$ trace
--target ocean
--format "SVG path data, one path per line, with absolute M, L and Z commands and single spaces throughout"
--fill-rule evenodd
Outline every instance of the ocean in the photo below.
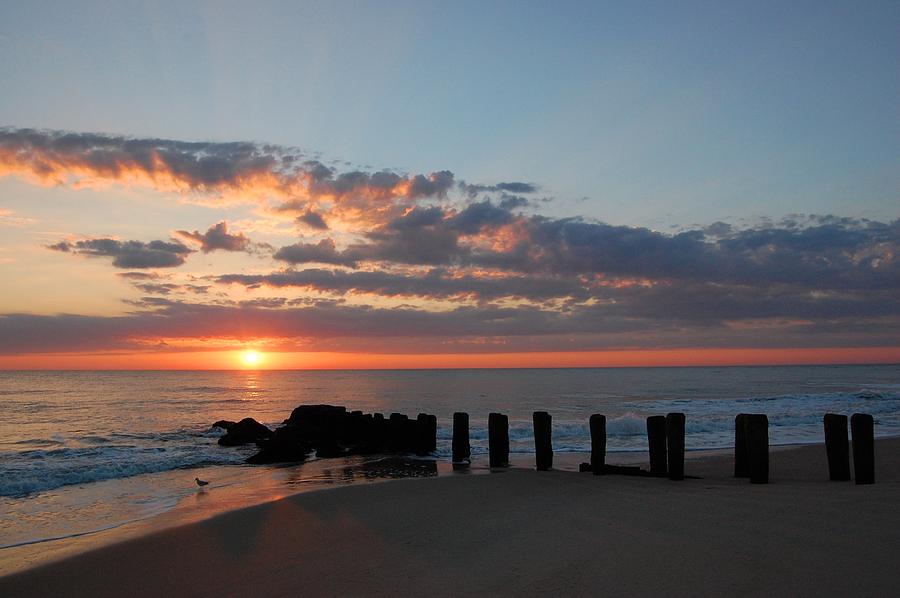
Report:
M 186 506 L 197 491 L 192 478 L 212 479 L 211 489 L 230 487 L 230 508 L 302 488 L 380 478 L 379 474 L 358 474 L 372 463 L 361 458 L 309 463 L 299 467 L 249 466 L 242 464 L 254 447 L 226 448 L 216 445 L 221 431 L 210 427 L 215 420 L 252 417 L 274 428 L 299 404 L 330 403 L 370 412 L 431 413 L 439 417 L 437 462 L 449 461 L 453 411 L 468 411 L 475 464 L 487 459 L 487 413 L 497 410 L 510 416 L 511 453 L 525 455 L 533 451 L 531 417 L 534 410 L 546 410 L 553 416 L 553 448 L 556 453 L 586 453 L 590 446 L 588 416 L 600 412 L 608 417 L 608 452 L 637 454 L 646 450 L 645 417 L 675 411 L 687 414 L 687 450 L 724 449 L 732 447 L 734 415 L 741 412 L 767 413 L 770 423 L 770 443 L 777 445 L 823 442 L 822 417 L 825 412 L 873 414 L 878 437 L 900 435 L 900 365 L 862 366 L 368 371 L 12 371 L 0 372 L 0 555 L 9 548 L 81 536 L 151 518 Z

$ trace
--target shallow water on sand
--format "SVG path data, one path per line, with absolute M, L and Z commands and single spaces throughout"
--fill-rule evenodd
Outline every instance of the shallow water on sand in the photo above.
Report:
M 727 448 L 733 440 L 733 416 L 742 411 L 769 415 L 771 444 L 822 442 L 821 417 L 825 412 L 874 414 L 877 436 L 900 435 L 900 366 L 812 367 L 574 369 L 570 370 L 467 370 L 292 372 L 0 372 L 0 512 L 0 546 L 42 542 L 49 548 L 53 538 L 70 538 L 181 510 L 185 518 L 210 512 L 214 503 L 232 508 L 302 489 L 391 477 L 366 460 L 314 462 L 295 468 L 249 467 L 241 464 L 254 448 L 220 448 L 215 442 L 221 431 L 209 427 L 214 420 L 252 417 L 274 427 L 300 403 L 333 403 L 368 412 L 434 413 L 439 418 L 437 461 L 445 462 L 450 450 L 452 412 L 469 412 L 475 462 L 487 451 L 487 413 L 498 410 L 510 416 L 511 452 L 523 455 L 533 451 L 531 413 L 545 409 L 553 415 L 553 445 L 557 454 L 589 451 L 589 414 L 607 414 L 609 451 L 623 453 L 646 451 L 645 416 L 676 411 L 686 412 L 688 450 Z M 231 497 L 225 500 L 201 502 L 193 477 L 214 480 L 206 496 Z M 0 562 L 10 549 L 0 548 Z

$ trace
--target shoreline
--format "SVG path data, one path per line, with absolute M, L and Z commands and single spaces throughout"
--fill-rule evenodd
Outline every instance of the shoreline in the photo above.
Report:
M 467 475 L 483 475 L 491 473 L 486 454 L 477 456 L 471 467 L 463 471 L 454 471 L 447 457 L 399 457 L 414 462 L 433 463 L 435 472 L 424 476 L 406 470 L 395 476 L 389 475 L 361 476 L 369 464 L 396 460 L 398 456 L 388 455 L 334 459 L 314 459 L 298 464 L 281 464 L 270 466 L 226 465 L 186 470 L 173 470 L 144 475 L 148 476 L 177 475 L 189 477 L 206 471 L 216 481 L 215 485 L 202 491 L 196 489 L 166 508 L 92 529 L 53 536 L 18 541 L 0 547 L 0 577 L 20 572 L 120 542 L 142 537 L 156 532 L 198 522 L 230 512 L 305 493 L 336 489 L 357 484 L 381 483 L 411 477 Z M 607 452 L 607 463 L 612 465 L 649 467 L 647 450 L 614 450 Z M 580 464 L 590 460 L 590 453 L 581 451 L 556 451 L 554 455 L 554 471 L 578 473 Z M 686 463 L 696 463 L 709 459 L 733 459 L 733 448 L 702 448 L 685 450 Z M 770 446 L 773 473 L 776 468 L 777 453 L 817 446 L 825 447 L 820 441 Z M 534 453 L 510 453 L 510 469 L 534 470 Z M 900 439 L 900 435 L 877 437 L 876 441 Z M 119 480 L 104 480 L 97 484 L 115 483 Z M 351 473 L 348 480 L 348 470 L 356 470 L 356 481 Z
M 428 532 L 431 526 L 444 527 L 441 519 L 463 512 L 469 525 L 483 530 L 499 526 L 506 534 L 536 534 L 543 518 L 563 517 L 557 531 L 561 537 L 573 536 L 573 545 L 565 549 L 581 559 L 590 558 L 591 540 L 584 537 L 568 509 L 587 517 L 605 504 L 633 515 L 614 523 L 630 528 L 650 543 L 655 535 L 641 525 L 641 517 L 657 518 L 677 504 L 687 519 L 702 517 L 704 509 L 716 512 L 720 522 L 734 521 L 736 514 L 746 518 L 755 508 L 746 499 L 757 498 L 776 511 L 768 526 L 775 525 L 796 500 L 808 505 L 822 531 L 841 522 L 831 510 L 835 501 L 845 505 L 846 514 L 888 534 L 900 524 L 894 505 L 900 497 L 900 438 L 876 440 L 876 484 L 870 487 L 828 481 L 823 445 L 772 447 L 772 484 L 757 487 L 731 477 L 731 454 L 691 455 L 685 471 L 702 479 L 680 482 L 573 473 L 568 466 L 582 458 L 573 452 L 558 460 L 554 472 L 534 472 L 532 455 L 515 461 L 515 467 L 493 472 L 476 467 L 469 473 L 443 475 L 415 482 L 337 485 L 299 493 L 285 492 L 283 496 L 252 506 L 245 505 L 168 528 L 162 516 L 151 518 L 142 533 L 0 577 L 0 593 L 11 596 L 48 595 L 114 595 L 112 580 L 99 577 L 90 571 L 107 571 L 110 563 L 127 563 L 121 572 L 112 573 L 125 584 L 130 563 L 163 570 L 182 567 L 166 556 L 178 543 L 203 544 L 187 557 L 198 570 L 217 569 L 219 580 L 232 578 L 232 568 L 251 576 L 246 567 L 260 559 L 286 566 L 309 562 L 313 570 L 334 568 L 330 561 L 321 562 L 313 544 L 296 554 L 286 550 L 276 533 L 262 544 L 275 543 L 282 549 L 261 546 L 233 534 L 274 517 L 275 527 L 295 536 L 314 528 L 323 537 L 333 535 L 337 546 L 324 551 L 330 554 L 340 548 L 351 562 L 367 562 L 375 557 L 346 538 L 348 525 L 371 540 L 382 536 L 416 545 L 419 526 L 435 545 L 453 545 L 461 521 L 447 527 L 442 535 Z M 138 596 L 161 592 L 203 594 L 206 588 L 187 576 L 179 587 L 163 587 L 158 579 L 137 589 Z M 840 542 L 842 550 L 860 550 L 843 526 L 841 534 L 816 540 Z M 352 584 L 339 587 L 316 586 L 324 593 L 354 594 L 362 589 Z M 296 511 L 319 515 L 303 523 L 277 514 Z M 299 577 L 284 581 L 283 590 L 314 582 L 298 572 Z M 882 509 L 877 527 L 860 507 Z M 230 548 L 247 556 L 247 563 L 236 563 L 226 558 Z M 690 531 L 702 545 L 713 530 L 700 529 Z M 372 513 L 373 505 L 383 507 L 386 501 L 397 506 L 391 513 Z M 225 545 L 208 545 L 196 538 L 227 537 Z M 493 542 L 492 538 L 469 529 L 472 542 Z M 706 494 L 726 497 L 722 503 L 711 505 L 701 500 Z M 405 591 L 379 577 L 386 593 Z M 398 530 L 382 529 L 385 518 L 404 531 L 394 538 Z M 75 586 L 64 592 L 60 582 L 71 578 Z M 577 594 L 591 587 L 576 585 L 568 589 Z M 543 497 L 533 505 L 522 497 Z M 515 516 L 503 504 L 516 505 Z M 734 537 L 735 546 L 749 539 Z M 341 517 L 320 517 L 340 512 Z M 419 583 L 435 583 L 422 577 Z M 660 496 L 670 497 L 660 504 Z M 782 526 L 792 523 L 789 516 Z M 895 531 L 892 541 L 900 539 Z
M 205 520 L 222 514 L 300 494 L 336 489 L 354 484 L 367 483 L 381 483 L 409 477 L 420 477 L 405 471 L 400 476 L 377 476 L 357 481 L 335 480 L 332 472 L 342 471 L 345 478 L 347 469 L 364 468 L 367 463 L 395 460 L 397 456 L 381 455 L 373 458 L 355 457 L 344 459 L 314 459 L 298 464 L 282 464 L 270 466 L 227 465 L 188 470 L 190 475 L 178 470 L 152 473 L 145 476 L 200 475 L 214 478 L 217 484 L 201 491 L 197 489 L 167 508 L 107 524 L 102 527 L 53 536 L 22 540 L 0 546 L 0 577 L 75 556 L 94 549 L 168 529 Z M 491 473 L 486 454 L 477 456 L 469 469 L 460 472 L 454 471 L 447 457 L 430 458 L 410 457 L 413 462 L 435 463 L 435 476 L 462 475 L 482 475 Z M 647 450 L 612 450 L 607 453 L 607 464 L 648 467 Z M 554 452 L 554 471 L 578 472 L 580 463 L 591 460 L 589 451 Z M 731 458 L 732 448 L 686 450 L 685 461 L 721 457 Z M 510 453 L 510 468 L 528 470 L 534 468 L 534 453 Z M 772 446 L 772 451 L 789 450 L 809 444 Z M 102 480 L 96 484 L 116 484 L 119 480 Z M 200 511 L 196 504 L 201 498 L 207 501 Z

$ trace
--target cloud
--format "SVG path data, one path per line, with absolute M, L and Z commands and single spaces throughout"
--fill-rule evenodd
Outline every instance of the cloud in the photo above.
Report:
M 495 206 L 489 200 L 477 203 L 473 203 L 449 219 L 447 224 L 452 229 L 464 234 L 472 235 L 477 233 L 486 227 L 493 229 L 511 223 L 514 218 L 509 208 Z
M 436 208 L 417 208 L 366 235 L 369 242 L 348 246 L 360 260 L 381 260 L 420 265 L 453 264 L 524 273 L 558 273 L 689 280 L 752 285 L 781 283 L 813 288 L 897 288 L 900 284 L 900 220 L 889 223 L 854 221 L 799 227 L 773 226 L 727 231 L 719 225 L 712 234 L 702 230 L 691 230 L 671 235 L 639 227 L 617 226 L 574 218 L 553 219 L 541 216 L 522 217 L 488 201 L 471 204 L 459 213 Z
M 218 277 L 215 282 L 226 284 L 240 284 L 250 288 L 265 286 L 276 288 L 299 288 L 337 294 L 354 293 L 365 293 L 389 297 L 418 297 L 436 299 L 468 298 L 483 301 L 507 298 L 540 301 L 562 298 L 586 300 L 591 296 L 582 280 L 574 279 L 523 277 L 486 278 L 473 275 L 459 275 L 440 268 L 430 270 L 423 274 L 400 274 L 377 271 L 353 272 L 320 269 L 290 270 L 261 275 L 232 274 Z
M 48 246 L 51 250 L 70 253 L 92 257 L 113 257 L 113 267 L 128 269 L 159 268 L 176 267 L 182 265 L 187 256 L 194 251 L 179 242 L 152 241 L 148 243 L 138 241 L 124 241 L 108 238 L 97 238 L 74 241 L 64 241 Z
M 293 148 L 247 142 L 184 142 L 175 140 L 27 129 L 1 128 L 0 133 L 0 175 L 15 175 L 42 184 L 96 187 L 111 184 L 148 187 L 156 190 L 242 203 L 277 201 L 276 210 L 306 214 L 316 205 L 326 205 L 332 216 L 350 220 L 384 218 L 420 199 L 444 197 L 455 185 L 453 173 L 445 170 L 424 174 L 407 175 L 384 170 L 375 172 L 353 171 L 340 173 L 316 160 L 303 159 L 303 153 Z
M 319 214 L 309 209 L 306 212 L 297 217 L 297 221 L 301 222 L 314 229 L 319 230 L 328 230 L 329 228 L 323 217 Z
M 317 243 L 298 243 L 280 248 L 273 256 L 276 260 L 284 261 L 292 264 L 313 263 L 323 263 L 356 267 L 357 261 L 352 252 L 338 252 L 333 239 L 324 239 Z
M 531 203 L 529 199 L 516 195 L 512 195 L 503 193 L 501 197 L 499 204 L 498 204 L 500 208 L 508 210 L 515 210 L 513 209 L 528 207 Z
M 514 194 L 529 194 L 537 192 L 540 188 L 534 184 L 522 182 L 503 182 L 493 185 L 473 184 L 469 184 L 464 181 L 460 181 L 459 186 L 462 191 L 470 197 L 474 197 L 480 193 L 487 193 L 506 192 Z
M 243 233 L 233 234 L 228 234 L 227 222 L 223 221 L 211 226 L 204 234 L 198 231 L 190 232 L 183 230 L 175 231 L 179 236 L 200 243 L 202 253 L 208 253 L 216 250 L 231 251 L 247 251 L 251 245 L 250 239 L 246 237 Z

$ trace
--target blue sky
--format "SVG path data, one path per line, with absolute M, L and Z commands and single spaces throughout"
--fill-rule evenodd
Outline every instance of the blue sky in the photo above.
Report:
M 477 3 L 379 2 L 268 3 L 6 2 L 0 9 L 0 78 L 8 92 L 0 94 L 0 123 L 10 125 L 196 140 L 253 140 L 300 147 L 359 165 L 419 172 L 448 169 L 467 181 L 528 180 L 555 199 L 545 210 L 556 215 L 584 215 L 615 223 L 667 228 L 803 212 L 891 219 L 897 216 L 900 83 L 900 2 Z

